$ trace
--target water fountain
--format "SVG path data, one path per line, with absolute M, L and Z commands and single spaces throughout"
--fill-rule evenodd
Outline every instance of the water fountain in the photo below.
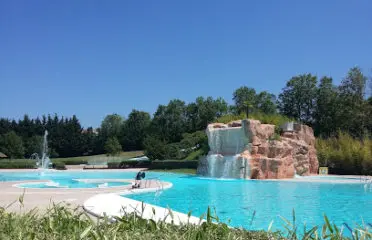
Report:
M 48 169 L 50 164 L 50 160 L 48 156 L 48 147 L 47 138 L 48 132 L 49 131 L 45 130 L 43 140 L 42 150 L 41 154 L 41 158 L 40 158 L 38 153 L 36 153 L 32 154 L 30 158 L 36 160 L 36 164 L 39 169 Z

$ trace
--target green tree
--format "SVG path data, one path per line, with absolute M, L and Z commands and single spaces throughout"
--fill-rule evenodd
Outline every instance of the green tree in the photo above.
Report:
M 314 113 L 314 128 L 316 135 L 321 135 L 324 137 L 328 137 L 337 132 L 339 124 L 339 118 L 337 117 L 339 105 L 338 102 L 338 94 L 336 86 L 334 86 L 332 82 L 332 78 L 326 77 L 320 78 L 320 83 L 317 90 L 316 101 L 316 105 Z
M 367 123 L 370 116 L 367 115 L 366 108 L 366 103 L 365 99 L 364 101 L 367 78 L 362 72 L 360 68 L 356 67 L 350 69 L 346 77 L 342 81 L 339 87 L 339 100 L 340 106 L 339 110 L 340 116 L 339 116 L 342 120 L 341 124 L 341 128 L 347 131 L 355 137 L 362 137 L 366 128 Z
M 268 114 L 275 114 L 277 111 L 276 100 L 276 96 L 273 94 L 263 91 L 256 95 L 256 99 L 255 104 L 257 109 L 262 112 Z
M 1 135 L 0 136 L 0 151 L 7 155 L 8 157 L 13 158 L 23 158 L 24 156 L 24 148 L 22 140 L 22 138 L 17 135 L 14 131 L 11 131 L 5 134 Z
M 186 110 L 185 102 L 178 99 L 174 99 L 169 102 L 168 105 L 160 105 L 154 115 L 151 125 L 151 132 L 156 135 L 165 142 L 178 142 L 182 138 L 182 134 L 187 131 Z
M 313 114 L 315 107 L 315 102 L 317 90 L 317 77 L 310 74 L 305 74 L 297 76 L 293 77 L 287 82 L 285 87 L 282 92 L 279 96 L 278 106 L 281 113 L 291 118 L 294 118 L 303 123 L 312 125 L 313 119 Z
M 151 160 L 164 160 L 166 156 L 166 145 L 160 138 L 153 135 L 149 135 L 151 136 L 147 136 L 144 141 L 144 152 L 147 157 Z
M 234 91 L 233 96 L 233 100 L 235 103 L 235 105 L 239 114 L 245 112 L 248 119 L 249 112 L 252 111 L 254 106 L 256 102 L 256 93 L 255 89 L 246 87 L 247 86 L 243 86 Z
M 101 124 L 100 131 L 100 135 L 105 139 L 109 138 L 110 137 L 114 137 L 119 138 L 121 134 L 121 132 L 124 122 L 124 120 L 120 115 L 116 114 L 110 114 L 112 115 L 107 115 L 104 119 Z
M 143 150 L 143 142 L 146 135 L 151 122 L 151 118 L 149 113 L 141 111 L 136 110 L 132 110 L 127 119 L 123 125 L 122 134 L 122 144 L 126 150 Z
M 25 154 L 26 157 L 30 157 L 33 153 L 36 153 L 40 155 L 41 157 L 41 152 L 42 148 L 43 138 L 42 136 L 35 135 L 29 138 L 24 142 Z
M 117 155 L 121 153 L 122 147 L 119 142 L 117 138 L 115 137 L 110 137 L 106 140 L 105 145 L 105 147 L 104 148 L 107 155 Z

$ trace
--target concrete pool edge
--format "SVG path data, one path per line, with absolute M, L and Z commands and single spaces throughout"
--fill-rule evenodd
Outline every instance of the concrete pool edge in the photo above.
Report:
M 120 195 L 125 195 L 150 192 L 156 192 L 158 188 L 153 187 L 151 188 L 128 190 L 124 192 L 117 193 L 101 194 L 96 195 L 86 200 L 83 205 L 84 210 L 93 216 L 101 218 L 106 216 L 111 218 L 114 217 L 122 217 L 126 215 L 135 213 L 144 219 L 157 221 L 163 221 L 163 222 L 177 225 L 186 224 L 193 224 L 198 225 L 204 221 L 199 218 L 169 209 L 128 198 Z M 168 189 L 172 187 L 172 183 L 166 182 L 161 182 L 162 186 L 162 189 Z

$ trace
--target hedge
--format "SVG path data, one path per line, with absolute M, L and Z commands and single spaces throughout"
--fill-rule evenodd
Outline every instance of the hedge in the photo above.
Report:
M 65 164 L 66 165 L 75 165 L 88 164 L 88 161 L 83 159 L 59 159 L 55 162 L 61 162 Z
M 32 169 L 36 168 L 36 161 L 34 160 L 1 160 L 0 163 L 0 169 Z
M 66 170 L 66 167 L 64 162 L 61 162 L 57 161 L 59 162 L 54 162 L 52 165 L 53 168 L 57 170 Z
M 109 169 L 117 169 L 132 168 L 145 167 L 149 167 L 150 165 L 150 161 L 145 160 L 147 161 L 128 160 L 123 160 L 125 161 L 117 162 L 108 162 L 108 164 L 107 164 Z
M 150 169 L 180 169 L 185 168 L 196 169 L 198 165 L 198 160 L 189 160 L 185 161 L 175 160 L 157 160 L 151 162 Z

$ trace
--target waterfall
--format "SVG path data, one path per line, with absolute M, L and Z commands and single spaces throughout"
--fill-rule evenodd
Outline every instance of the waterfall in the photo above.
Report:
M 213 124 L 208 127 L 207 132 L 210 151 L 206 158 L 199 161 L 198 174 L 205 176 L 217 178 L 249 178 L 249 159 L 244 158 L 242 154 L 248 141 L 245 131 L 242 127 L 230 127 L 227 125 L 220 127 L 213 127 Z

